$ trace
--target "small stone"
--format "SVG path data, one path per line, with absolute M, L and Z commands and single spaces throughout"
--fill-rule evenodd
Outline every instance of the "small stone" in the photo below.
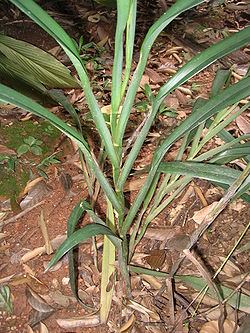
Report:
M 62 279 L 62 283 L 64 286 L 69 284 L 70 278 L 66 277 L 65 277 L 63 278 Z
M 52 281 L 52 285 L 56 290 L 59 286 L 59 282 L 55 277 Z

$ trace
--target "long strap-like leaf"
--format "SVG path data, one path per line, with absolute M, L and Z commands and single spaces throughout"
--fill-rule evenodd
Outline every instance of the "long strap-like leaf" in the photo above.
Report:
M 57 41 L 67 54 L 74 65 L 78 73 L 88 104 L 92 116 L 108 155 L 114 168 L 118 170 L 119 166 L 117 155 L 114 148 L 110 133 L 107 126 L 102 113 L 99 107 L 91 88 L 87 73 L 82 62 L 77 49 L 75 45 L 72 40 L 59 24 L 51 17 L 38 5 L 32 0 L 9 0 L 14 4 L 53 37 Z
M 180 85 L 188 80 L 195 74 L 205 68 L 216 60 L 238 48 L 243 46 L 249 42 L 250 27 L 247 28 L 216 44 L 205 50 L 200 54 L 195 57 L 189 62 L 181 68 L 178 71 L 172 78 L 168 80 L 166 84 L 161 88 L 157 96 L 156 95 L 156 100 L 153 104 L 151 113 L 144 126 L 141 132 L 133 146 L 131 151 L 127 158 L 120 175 L 117 187 L 121 190 L 129 174 L 135 160 L 143 144 L 154 119 L 158 111 L 159 107 L 166 95 L 172 91 Z
M 118 199 L 116 194 L 102 172 L 97 163 L 93 158 L 91 154 L 87 143 L 82 136 L 71 127 L 66 124 L 59 118 L 43 107 L 31 99 L 19 93 L 12 89 L 0 84 L 0 100 L 15 105 L 28 111 L 38 116 L 47 120 L 76 143 L 82 151 L 89 165 L 93 170 L 105 193 L 114 206 L 118 213 L 122 214 L 123 210 L 121 203 Z
M 122 111 L 119 120 L 114 140 L 117 145 L 121 146 L 122 141 L 131 110 L 133 105 L 134 99 L 140 83 L 145 68 L 149 53 L 153 44 L 155 40 L 165 27 L 178 16 L 182 13 L 199 4 L 205 1 L 203 0 L 190 0 L 188 1 L 178 0 L 173 6 L 155 22 L 149 30 L 144 40 L 140 53 L 140 57 L 139 62 L 128 89 L 128 91 L 124 102 Z
M 145 198 L 160 164 L 165 154 L 173 144 L 175 142 L 187 133 L 198 126 L 201 123 L 222 109 L 250 95 L 250 77 L 247 77 L 236 84 L 223 91 L 222 93 L 209 100 L 199 111 L 192 114 L 184 121 L 181 124 L 181 125 L 174 130 L 156 151 L 152 160 L 151 169 L 147 178 L 136 198 L 124 222 L 122 229 L 122 234 L 125 235 L 133 221 L 142 203 Z

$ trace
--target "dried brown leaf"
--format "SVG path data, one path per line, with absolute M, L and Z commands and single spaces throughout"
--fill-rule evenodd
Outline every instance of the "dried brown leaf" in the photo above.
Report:
M 22 210 L 24 210 L 29 207 L 31 207 L 36 204 L 40 202 L 42 198 L 50 192 L 50 188 L 47 185 L 44 180 L 40 180 L 38 179 L 39 181 L 36 183 L 32 185 L 32 186 L 28 192 L 27 196 L 20 202 L 20 206 Z M 23 196 L 23 194 L 21 194 L 20 193 L 19 198 L 20 200 Z
M 30 306 L 35 310 L 39 312 L 48 313 L 50 313 L 54 311 L 54 307 L 53 309 L 49 304 L 46 303 L 44 299 L 28 286 L 26 288 L 26 294 L 27 300 Z
M 16 152 L 13 150 L 5 146 L 0 144 L 0 155 L 16 155 Z
M 27 183 L 27 184 L 22 193 L 23 196 L 29 192 L 33 187 L 41 181 L 44 181 L 44 178 L 43 177 L 39 177 L 35 179 Z
M 100 14 L 96 13 L 98 14 L 88 16 L 88 21 L 92 23 L 98 23 L 100 20 Z
M 164 81 L 164 79 L 154 70 L 150 68 L 146 68 L 145 70 L 145 74 L 149 76 L 147 77 L 151 78 L 149 79 L 155 83 L 163 83 Z
M 47 286 L 42 282 L 34 276 L 29 274 L 27 274 L 26 277 L 26 282 L 29 287 L 32 288 L 33 291 L 40 294 L 44 294 L 48 293 L 49 290 Z
M 250 124 L 248 120 L 244 117 L 241 115 L 236 118 L 236 123 L 240 130 L 245 134 L 249 133 L 250 131 Z
M 152 269 L 159 269 L 163 266 L 166 256 L 166 251 L 164 250 L 151 250 L 149 254 L 149 256 L 145 257 L 145 261 L 150 265 Z
M 135 319 L 135 318 L 134 314 L 132 314 L 127 322 L 125 324 L 124 323 L 120 329 L 120 333 L 130 333 L 134 325 Z
M 34 333 L 33 329 L 32 329 L 28 324 L 27 329 L 25 333 Z
M 55 291 L 51 291 L 49 295 L 53 301 L 57 304 L 61 305 L 63 307 L 68 307 L 70 304 L 70 302 L 76 303 L 76 299 L 72 296 L 68 296 L 63 294 L 58 290 Z
M 210 321 L 206 323 L 205 323 L 200 330 L 199 333 L 219 333 L 218 322 L 219 321 Z M 232 333 L 234 328 L 235 324 L 234 322 L 227 319 L 226 319 L 223 326 L 224 330 L 225 333 Z
M 22 256 L 21 261 L 21 263 L 24 263 L 44 253 L 45 253 L 45 246 L 41 247 L 39 247 L 33 250 L 28 252 Z
M 160 228 L 148 227 L 144 235 L 145 238 L 156 240 L 165 241 L 170 238 L 174 236 L 180 229 L 180 227 L 175 227 L 174 229 L 171 227 Z
M 201 224 L 208 214 L 214 209 L 218 202 L 216 201 L 214 202 L 208 206 L 205 207 L 198 211 L 194 212 L 194 214 L 192 218 L 196 223 Z
M 50 241 L 48 233 L 47 226 L 44 219 L 44 212 L 42 208 L 40 218 L 39 225 L 41 229 L 42 233 L 45 243 L 45 250 L 48 255 L 52 254 L 53 253 L 53 249 Z
M 241 273 L 241 271 L 231 260 L 227 260 L 227 261 L 222 270 L 222 271 L 226 276 L 231 277 L 232 277 Z M 222 256 L 219 256 L 220 261 L 223 262 L 227 259 L 226 258 Z
M 40 323 L 40 332 L 38 333 L 49 333 L 48 329 L 45 324 L 44 325 L 41 321 Z

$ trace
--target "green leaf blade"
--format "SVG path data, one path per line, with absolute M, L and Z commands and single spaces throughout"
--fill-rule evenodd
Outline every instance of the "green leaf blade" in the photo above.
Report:
M 89 224 L 85 226 L 79 230 L 75 232 L 63 242 L 57 250 L 54 256 L 50 262 L 46 270 L 47 271 L 61 259 L 67 252 L 86 239 L 93 236 L 100 235 L 114 236 L 117 237 L 108 227 L 98 224 L 94 223 L 96 224 Z

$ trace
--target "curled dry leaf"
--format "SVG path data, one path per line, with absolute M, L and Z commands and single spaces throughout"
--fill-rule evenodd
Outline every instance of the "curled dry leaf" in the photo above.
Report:
M 62 319 L 58 319 L 56 320 L 59 326 L 62 328 L 66 329 L 74 327 L 91 327 L 98 326 L 100 323 L 99 315 L 91 315 L 93 316 L 88 316 L 81 318 L 76 318 Z
M 204 308 L 204 314 L 205 318 L 209 321 L 215 320 L 219 320 L 221 313 L 220 309 L 217 307 L 215 307 L 211 309 L 211 306 L 206 313 Z M 227 319 L 232 320 L 234 320 L 235 311 L 230 305 L 226 304 L 225 309 L 227 315 Z
M 124 323 L 120 329 L 120 333 L 129 333 L 133 327 L 134 326 L 135 318 L 134 314 L 132 314 L 127 322 L 125 324 Z
M 249 133 L 250 131 L 250 124 L 248 120 L 244 117 L 241 115 L 236 118 L 236 123 L 240 130 L 245 134 Z
M 201 224 L 208 214 L 214 209 L 218 202 L 219 201 L 216 201 L 214 202 L 208 206 L 205 207 L 198 211 L 194 212 L 194 214 L 192 218 L 196 223 Z
M 49 333 L 48 329 L 45 324 L 44 325 L 41 321 L 40 323 L 40 332 L 38 333 Z
M 29 274 L 26 274 L 26 283 L 31 289 L 37 293 L 41 294 L 45 294 L 48 293 L 49 289 L 46 285 L 34 276 Z
M 77 302 L 75 298 L 72 296 L 68 296 L 63 294 L 58 290 L 57 290 L 50 292 L 49 296 L 51 297 L 51 298 L 56 304 L 61 305 L 61 306 L 66 308 L 67 307 L 70 305 L 70 302 L 75 303 Z
M 36 257 L 37 256 L 42 254 L 45 253 L 45 246 L 41 247 L 39 247 L 24 254 L 20 259 L 22 263 L 24 263 Z M 53 250 L 56 250 L 62 243 L 67 237 L 66 235 L 60 235 L 58 236 L 52 240 L 51 239 L 51 243 Z
M 100 18 L 100 14 L 96 13 L 98 14 L 88 16 L 88 21 L 92 23 L 98 23 L 99 22 L 101 17 Z
M 34 333 L 33 329 L 28 325 L 27 328 L 26 333 Z
M 22 193 L 22 195 L 24 195 L 28 193 L 36 184 L 43 180 L 44 182 L 44 178 L 43 177 L 39 177 L 27 183 L 26 187 L 25 188 Z
M 39 177 L 38 179 L 39 181 L 31 185 L 28 185 L 30 188 L 26 197 L 20 202 L 20 206 L 22 210 L 24 210 L 40 202 L 42 198 L 50 192 L 50 189 L 44 180 L 39 180 Z M 23 196 L 21 193 L 20 197 Z
M 35 310 L 39 312 L 48 313 L 52 313 L 54 310 L 55 309 L 48 304 L 47 304 L 44 299 L 35 292 L 29 287 L 27 285 L 26 290 L 26 294 L 27 300 L 30 306 Z
M 211 321 L 204 324 L 199 332 L 200 333 L 219 333 L 218 322 L 219 321 Z M 232 333 L 234 329 L 235 324 L 234 322 L 227 319 L 226 319 L 223 326 L 224 330 L 224 332 L 228 333 Z

